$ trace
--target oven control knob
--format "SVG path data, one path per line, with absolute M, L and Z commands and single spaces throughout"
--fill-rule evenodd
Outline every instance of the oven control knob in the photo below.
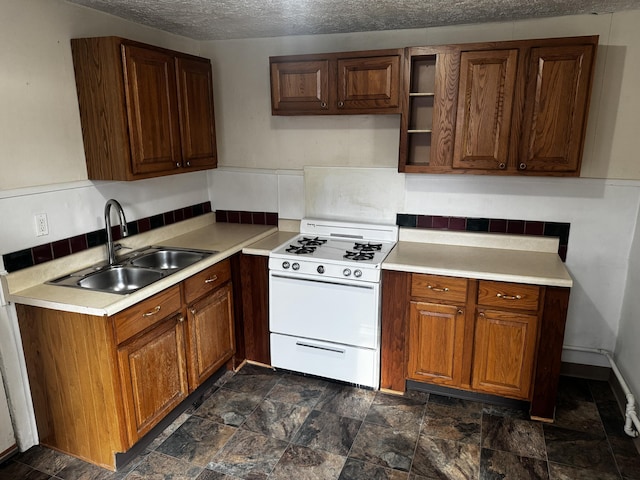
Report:
M 362 271 L 358 269 L 353 272 L 353 273 L 355 277 L 360 278 L 362 275 Z
M 288 261 L 284 261 L 282 264 L 282 266 L 284 269 L 288 269 L 290 267 L 290 263 Z
M 292 264 L 292 269 L 297 271 L 298 269 L 299 271 L 300 267 L 299 263 L 296 262 Z
M 351 275 L 351 270 L 347 268 L 346 267 L 343 271 L 343 275 L 347 277 Z
M 322 274 L 326 271 L 325 270 L 324 266 L 321 265 L 317 267 L 317 272 L 321 274 Z

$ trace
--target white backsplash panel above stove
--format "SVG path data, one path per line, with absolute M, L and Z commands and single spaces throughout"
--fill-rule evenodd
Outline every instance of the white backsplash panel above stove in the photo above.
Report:
M 390 224 L 396 224 L 396 214 L 404 209 L 405 175 L 397 172 L 395 168 L 320 167 L 305 167 L 304 172 L 305 202 L 305 216 L 309 218 L 319 218 Z

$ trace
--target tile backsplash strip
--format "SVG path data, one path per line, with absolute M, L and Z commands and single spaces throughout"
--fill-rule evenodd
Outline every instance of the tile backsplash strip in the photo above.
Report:
M 396 224 L 401 227 L 433 229 L 443 230 L 494 233 L 499 234 L 544 236 L 559 237 L 558 253 L 564 263 L 566 259 L 570 227 L 570 223 L 564 223 L 526 220 L 461 217 L 438 216 L 405 214 L 398 214 L 396 218 Z
M 106 233 L 105 228 L 87 233 L 3 255 L 4 267 L 9 273 L 82 251 L 106 243 Z M 172 224 L 211 212 L 211 202 L 206 202 L 185 207 L 129 222 L 127 224 L 129 235 L 146 232 L 163 226 Z M 120 239 L 120 229 L 117 225 L 112 228 L 114 241 Z
M 224 210 L 216 210 L 216 223 L 223 223 L 250 224 L 277 226 L 278 224 L 278 213 L 274 212 L 254 212 L 246 211 Z

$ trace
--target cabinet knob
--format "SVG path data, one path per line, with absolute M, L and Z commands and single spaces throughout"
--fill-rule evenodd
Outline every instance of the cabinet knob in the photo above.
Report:
M 462 309 L 459 309 L 457 313 L 460 315 L 462 315 L 464 313 Z
M 339 102 L 338 103 L 338 107 L 340 108 L 344 107 L 344 103 L 345 102 L 341 101 Z
M 180 323 L 184 322 L 184 316 L 181 315 L 178 319 L 179 324 Z
M 498 164 L 499 169 L 504 170 L 506 167 L 506 163 L 502 162 L 500 164 L 499 162 L 499 166 Z
M 526 170 L 527 168 L 527 164 L 523 162 L 519 164 L 519 169 L 522 170 Z
M 325 102 L 321 102 L 321 108 L 325 109 L 326 107 L 327 109 L 327 103 Z
M 186 164 L 187 167 L 190 167 L 191 165 L 190 161 L 187 161 Z
M 180 168 L 181 166 L 180 162 L 176 162 L 175 166 L 176 168 Z

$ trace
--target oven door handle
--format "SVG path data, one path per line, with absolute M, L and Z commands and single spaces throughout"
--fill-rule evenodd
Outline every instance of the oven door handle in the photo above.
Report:
M 288 280 L 300 281 L 334 285 L 338 285 L 342 287 L 350 287 L 370 290 L 374 290 L 374 286 L 370 285 L 362 284 L 364 285 L 358 285 L 350 283 L 345 283 L 337 281 L 330 281 L 322 279 L 313 279 L 301 277 L 284 275 L 272 273 L 271 274 L 272 277 Z
M 345 354 L 346 350 L 342 349 L 334 348 L 318 345 L 297 341 L 296 340 L 296 345 L 302 347 L 312 348 L 341 354 Z

